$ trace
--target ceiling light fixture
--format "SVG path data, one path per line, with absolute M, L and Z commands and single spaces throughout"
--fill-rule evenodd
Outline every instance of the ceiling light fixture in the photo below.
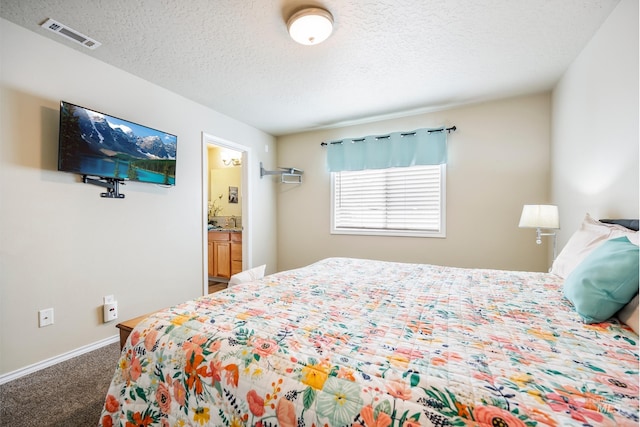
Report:
M 333 29 L 333 16 L 327 10 L 319 8 L 306 8 L 297 12 L 290 17 L 287 23 L 289 33 L 293 40 L 304 45 L 315 45 L 320 43 L 327 39 L 331 34 Z

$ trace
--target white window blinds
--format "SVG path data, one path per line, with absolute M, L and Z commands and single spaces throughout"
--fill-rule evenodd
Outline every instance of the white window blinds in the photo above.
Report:
M 361 234 L 421 236 L 444 237 L 444 190 L 445 164 L 370 170 L 333 172 L 332 177 L 332 212 L 332 234 Z

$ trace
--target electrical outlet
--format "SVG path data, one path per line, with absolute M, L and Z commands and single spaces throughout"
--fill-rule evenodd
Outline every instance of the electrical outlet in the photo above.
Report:
M 104 304 L 103 309 L 103 318 L 104 322 L 109 322 L 114 320 L 117 319 L 118 315 L 117 301 L 112 301 L 112 302 Z
M 39 327 L 43 327 L 51 325 L 54 323 L 54 309 L 52 308 L 47 308 L 49 309 L 44 309 L 39 311 Z

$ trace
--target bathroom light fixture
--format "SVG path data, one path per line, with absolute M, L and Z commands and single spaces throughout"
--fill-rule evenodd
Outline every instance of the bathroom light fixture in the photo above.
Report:
M 242 162 L 240 157 L 236 157 L 241 153 L 234 152 L 236 151 L 227 150 L 223 150 L 220 155 L 221 160 L 224 166 L 240 166 Z
M 224 159 L 222 160 L 224 165 L 227 166 L 240 166 L 241 164 L 241 159 L 237 158 L 230 158 L 228 159 Z
M 292 39 L 301 44 L 306 45 L 315 45 L 320 43 L 327 39 L 331 34 L 333 29 L 333 16 L 327 10 L 319 8 L 305 8 L 293 14 L 289 19 L 287 23 L 287 28 Z
M 556 233 L 542 233 L 542 229 L 559 229 L 559 218 L 558 207 L 554 205 L 524 205 L 523 208 L 519 224 L 519 228 L 536 228 L 536 244 L 542 244 L 542 236 L 553 236 L 553 258 L 555 261 L 556 253 Z

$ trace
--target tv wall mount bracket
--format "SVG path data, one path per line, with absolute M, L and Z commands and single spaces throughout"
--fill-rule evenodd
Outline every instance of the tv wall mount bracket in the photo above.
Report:
M 125 185 L 124 180 L 115 178 L 99 177 L 90 177 L 87 175 L 82 175 L 82 182 L 86 184 L 90 184 L 99 186 L 104 187 L 108 191 L 100 193 L 100 197 L 107 198 L 121 199 L 125 198 L 125 195 L 119 192 L 119 184 Z

